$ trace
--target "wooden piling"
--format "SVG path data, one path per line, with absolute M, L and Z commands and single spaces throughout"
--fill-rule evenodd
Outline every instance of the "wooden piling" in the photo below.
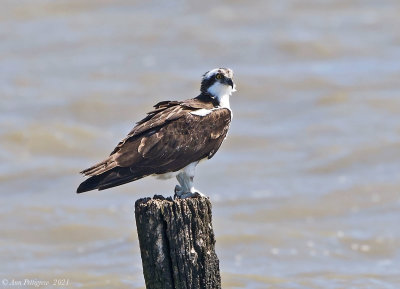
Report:
M 218 258 L 215 252 L 215 239 L 213 231 L 211 205 L 209 199 L 204 197 L 181 199 L 174 200 L 160 196 L 154 196 L 154 199 L 146 198 L 137 200 L 135 204 L 135 213 L 145 281 L 147 289 L 221 289 L 221 283 Z

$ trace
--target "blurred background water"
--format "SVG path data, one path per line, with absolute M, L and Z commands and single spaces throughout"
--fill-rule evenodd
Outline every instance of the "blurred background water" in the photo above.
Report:
M 162 100 L 191 98 L 198 94 L 201 74 L 215 67 L 229 67 L 234 69 L 238 92 L 230 98 L 234 116 L 228 138 L 214 158 L 198 166 L 195 186 L 210 196 L 213 204 L 214 224 L 224 288 L 400 288 L 400 282 L 400 81 L 400 3 L 396 0 L 373 0 L 195 1 L 18 0 L 2 0 L 0 12 L 0 231 L 0 279 L 12 281 L 28 278 L 38 280 L 69 279 L 69 286 L 41 286 L 48 288 L 144 288 L 133 210 L 135 199 L 158 194 L 171 195 L 176 181 L 162 181 L 150 178 L 110 190 L 75 195 L 76 186 L 84 179 L 77 172 L 104 158 L 153 104 Z

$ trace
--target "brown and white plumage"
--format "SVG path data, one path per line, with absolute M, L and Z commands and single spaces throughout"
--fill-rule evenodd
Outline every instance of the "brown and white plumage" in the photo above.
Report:
M 234 85 L 232 79 L 233 73 L 230 69 L 221 68 L 210 71 L 203 75 L 201 87 L 201 94 L 195 98 L 182 101 L 164 101 L 155 105 L 153 110 L 148 113 L 116 147 L 107 159 L 81 172 L 89 178 L 80 184 L 76 193 L 80 193 L 96 189 L 101 190 L 121 185 L 151 175 L 161 175 L 173 172 L 177 172 L 177 178 L 180 184 L 175 190 L 176 194 L 180 197 L 188 197 L 197 192 L 193 186 L 194 168 L 201 159 L 209 159 L 214 155 L 221 145 L 227 134 L 232 115 L 229 105 L 229 96 L 234 90 Z

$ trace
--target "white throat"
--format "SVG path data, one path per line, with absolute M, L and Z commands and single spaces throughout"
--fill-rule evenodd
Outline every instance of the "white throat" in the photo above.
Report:
M 236 91 L 235 86 L 235 84 L 233 89 L 230 85 L 219 83 L 221 82 L 216 82 L 206 90 L 209 93 L 217 99 L 219 103 L 220 107 L 226 108 L 230 109 L 230 104 L 229 99 L 232 92 Z

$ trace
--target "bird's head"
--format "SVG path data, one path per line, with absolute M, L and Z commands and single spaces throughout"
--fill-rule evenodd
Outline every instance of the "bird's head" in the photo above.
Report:
M 203 76 L 200 89 L 202 93 L 206 93 L 210 94 L 214 98 L 220 99 L 225 96 L 231 96 L 232 92 L 236 91 L 234 82 L 233 81 L 233 71 L 228 68 L 216 68 L 205 73 Z

